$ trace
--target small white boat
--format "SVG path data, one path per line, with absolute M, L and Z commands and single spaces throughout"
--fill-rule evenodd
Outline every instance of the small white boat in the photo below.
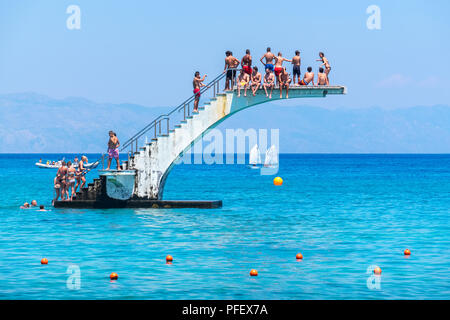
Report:
M 264 163 L 264 167 L 277 167 L 279 163 L 278 162 L 278 153 L 276 148 L 275 145 L 272 145 L 266 152 L 265 160 Z
M 40 168 L 55 169 L 59 169 L 61 166 L 61 162 L 59 161 L 52 164 L 51 162 L 45 163 L 41 163 L 39 162 L 35 163 L 36 166 Z M 95 163 L 85 163 L 84 166 L 86 168 L 90 168 L 99 164 L 97 163 L 93 162 Z M 78 164 L 73 166 L 75 167 L 73 168 L 78 168 Z
M 260 152 L 257 144 L 251 149 L 250 153 L 249 158 L 249 163 L 252 168 L 258 168 L 258 165 L 262 164 Z

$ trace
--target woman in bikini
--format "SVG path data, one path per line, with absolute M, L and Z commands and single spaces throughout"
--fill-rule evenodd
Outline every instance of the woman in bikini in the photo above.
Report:
M 58 170 L 55 179 L 54 178 L 55 189 L 61 189 L 56 192 L 56 197 L 54 201 L 58 200 L 59 196 L 61 196 L 61 200 L 65 200 L 66 181 L 67 169 L 68 171 L 65 161 L 62 161 L 61 166 Z M 58 188 L 56 187 L 59 186 Z
M 331 71 L 331 67 L 328 60 L 325 56 L 323 52 L 319 52 L 319 57 L 321 58 L 315 61 L 319 61 L 323 62 L 321 66 L 324 66 L 325 68 L 325 73 L 328 79 L 329 75 L 330 71 Z
M 67 181 L 66 194 L 68 200 L 72 201 L 73 199 L 75 182 L 76 182 L 75 175 L 77 170 L 73 167 L 71 162 L 69 161 L 67 165 L 68 165 L 67 177 Z M 71 188 L 71 193 L 69 191 Z
M 81 159 L 78 164 L 78 169 L 75 174 L 75 177 L 77 182 L 75 186 L 75 194 L 77 191 L 77 189 L 79 185 L 80 185 L 80 191 L 81 191 L 84 186 L 86 182 L 86 180 L 83 173 L 84 173 L 85 169 L 84 165 L 85 161 L 87 164 L 87 158 L 84 156 L 82 156 Z M 80 181 L 82 181 L 81 186 L 80 183 Z

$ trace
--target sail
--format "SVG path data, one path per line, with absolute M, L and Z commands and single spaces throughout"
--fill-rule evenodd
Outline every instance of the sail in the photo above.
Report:
M 264 166 L 268 167 L 271 166 L 277 166 L 278 164 L 278 153 L 276 148 L 273 144 L 266 152 Z
M 251 149 L 249 159 L 249 163 L 252 165 L 256 165 L 261 163 L 261 157 L 260 152 L 257 144 Z

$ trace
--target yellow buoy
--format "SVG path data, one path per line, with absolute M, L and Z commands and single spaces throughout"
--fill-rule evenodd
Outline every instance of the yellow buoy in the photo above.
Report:
M 273 181 L 274 185 L 279 186 L 281 186 L 283 183 L 283 179 L 280 177 L 275 177 Z

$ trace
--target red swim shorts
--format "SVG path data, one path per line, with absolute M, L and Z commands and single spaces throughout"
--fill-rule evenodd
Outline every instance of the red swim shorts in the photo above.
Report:
M 252 74 L 252 68 L 250 66 L 244 65 L 243 68 L 244 72 L 250 75 Z
M 193 90 L 194 95 L 195 93 L 196 98 L 199 98 L 201 96 L 200 91 L 200 90 L 201 89 L 197 88 Z
M 275 67 L 274 71 L 276 76 L 278 76 L 282 71 L 283 70 L 282 67 Z

